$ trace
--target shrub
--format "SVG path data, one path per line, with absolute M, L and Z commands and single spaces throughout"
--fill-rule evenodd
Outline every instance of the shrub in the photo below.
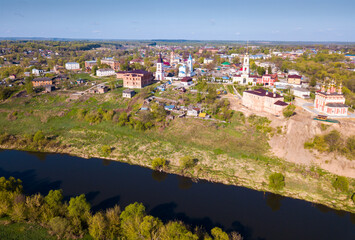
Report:
M 355 154 L 355 136 L 352 136 L 348 138 L 346 142 L 346 146 L 347 148 L 350 152 L 351 153 Z
M 155 170 L 164 168 L 166 164 L 166 160 L 163 158 L 155 158 L 154 160 L 153 158 L 152 164 L 152 168 L 155 169 Z
M 184 169 L 191 168 L 195 166 L 196 164 L 196 160 L 190 156 L 185 156 L 181 158 L 180 157 L 179 163 L 181 168 Z
M 333 186 L 336 190 L 340 190 L 342 192 L 347 192 L 349 188 L 348 178 L 347 180 L 347 178 L 342 176 L 338 176 L 333 182 L 332 184 Z
M 110 155 L 112 151 L 110 146 L 106 145 L 105 145 L 101 147 L 101 151 L 104 156 L 109 156 Z
M 45 136 L 41 130 L 37 131 L 33 137 L 33 141 L 37 143 L 38 143 L 44 140 L 45 138 Z
M 52 234 L 57 236 L 59 238 L 57 239 L 62 239 L 68 236 L 68 235 L 70 231 L 70 224 L 68 220 L 64 218 L 60 217 L 53 217 L 49 222 L 49 227 L 51 230 L 51 232 Z
M 274 173 L 269 176 L 269 186 L 274 189 L 279 190 L 281 190 L 285 185 L 285 177 L 280 173 Z
M 341 144 L 341 140 L 340 133 L 338 131 L 334 130 L 324 136 L 324 140 L 328 145 L 328 150 L 331 152 L 339 149 Z
M 283 111 L 283 116 L 286 118 L 288 118 L 292 116 L 293 115 L 296 108 L 295 105 L 291 104 L 289 104 Z
M 229 240 L 228 234 L 221 230 L 223 229 L 220 229 L 222 228 L 216 227 L 211 230 L 211 235 L 215 238 L 213 239 L 224 240 Z

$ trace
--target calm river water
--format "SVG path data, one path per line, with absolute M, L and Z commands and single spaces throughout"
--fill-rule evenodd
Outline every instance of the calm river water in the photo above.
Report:
M 286 240 L 324 240 L 328 239 L 355 240 L 355 215 L 334 210 L 307 202 L 256 191 L 241 187 L 229 186 L 201 181 L 195 184 L 189 179 L 170 174 L 157 173 L 149 169 L 117 162 L 98 159 L 85 159 L 66 155 L 54 154 L 32 153 L 9 150 L 0 150 L 0 176 L 20 178 L 23 182 L 25 192 L 31 194 L 39 192 L 45 195 L 51 189 L 62 189 L 66 198 L 84 193 L 92 205 L 94 210 L 103 209 L 118 204 L 123 208 L 133 202 L 142 202 L 147 208 L 148 213 L 165 221 L 177 219 L 194 226 L 202 226 L 208 229 L 214 226 L 221 226 L 225 231 L 235 230 L 241 233 L 246 240 Z

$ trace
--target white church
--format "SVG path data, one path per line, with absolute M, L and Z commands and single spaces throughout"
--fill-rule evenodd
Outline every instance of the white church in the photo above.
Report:
M 156 71 L 155 78 L 155 79 L 160 81 L 164 80 L 164 74 L 163 61 L 160 53 L 158 60 L 157 61 Z
M 195 75 L 195 74 L 193 70 L 193 61 L 191 55 L 192 54 L 190 54 L 186 65 L 185 63 L 180 66 L 179 69 L 178 77 L 180 78 L 187 77 L 191 77 Z
M 233 82 L 243 85 L 256 85 L 257 81 L 257 76 L 250 75 L 250 67 L 249 60 L 250 58 L 248 53 L 248 51 L 244 57 L 243 63 L 242 70 L 241 74 L 233 76 Z

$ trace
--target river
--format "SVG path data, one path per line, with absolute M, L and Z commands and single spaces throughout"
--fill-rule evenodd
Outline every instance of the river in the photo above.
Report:
M 132 202 L 142 202 L 147 208 L 148 213 L 165 221 L 178 219 L 193 226 L 202 226 L 207 230 L 217 225 L 227 231 L 234 230 L 240 232 L 246 240 L 307 240 L 328 239 L 355 240 L 355 215 L 346 212 L 333 210 L 323 206 L 310 203 L 305 201 L 282 197 L 278 195 L 260 192 L 245 188 L 201 181 L 194 183 L 190 179 L 171 174 L 156 172 L 149 169 L 118 162 L 99 159 L 85 159 L 67 155 L 55 154 L 33 153 L 10 150 L 0 150 L 0 176 L 13 176 L 22 180 L 26 194 L 40 193 L 46 195 L 50 189 L 62 189 L 66 199 L 84 193 L 91 204 L 94 211 L 118 204 L 123 208 Z

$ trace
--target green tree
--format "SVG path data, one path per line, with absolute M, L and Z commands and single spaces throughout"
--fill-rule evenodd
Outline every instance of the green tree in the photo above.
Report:
M 94 65 L 91 70 L 91 72 L 95 77 L 96 75 L 96 71 L 98 70 L 98 66 L 96 65 Z
M 86 221 L 90 214 L 90 204 L 87 202 L 84 194 L 80 194 L 82 195 L 76 197 L 72 197 L 69 202 L 69 206 L 67 207 L 68 211 L 68 215 L 71 217 L 80 219 Z
M 284 109 L 283 110 L 283 115 L 285 118 L 289 118 L 289 117 L 293 116 L 296 108 L 296 106 L 292 104 L 290 104 Z
M 108 226 L 107 220 L 105 218 L 104 214 L 101 212 L 97 212 L 97 213 L 89 218 L 89 233 L 95 240 L 106 239 L 106 234 Z
M 221 228 L 217 227 L 216 227 L 211 230 L 211 234 L 214 238 L 214 240 L 229 240 L 228 234 L 223 231 L 222 230 Z
M 108 239 L 112 239 L 119 238 L 120 232 L 120 217 L 121 211 L 119 206 L 115 205 L 113 208 L 107 209 L 105 215 L 107 222 L 107 232 L 106 236 Z
M 170 240 L 170 239 L 183 240 L 197 240 L 198 238 L 198 236 L 187 230 L 183 223 L 179 222 L 169 222 L 169 223 L 163 226 L 160 231 L 160 238 Z
M 340 149 L 341 143 L 341 138 L 340 133 L 336 130 L 332 130 L 332 131 L 324 136 L 324 139 L 327 144 L 328 144 L 330 153 L 331 152 Z
M 349 183 L 347 178 L 342 176 L 338 176 L 333 182 L 332 184 L 333 186 L 336 190 L 340 190 L 342 192 L 347 192 L 349 189 Z
M 22 182 L 20 179 L 16 179 L 12 176 L 7 179 L 4 177 L 0 177 L 0 191 L 3 192 L 9 192 L 22 193 L 23 189 Z
M 155 158 L 154 160 L 153 158 L 152 164 L 152 168 L 156 170 L 161 169 L 163 169 L 166 165 L 166 160 L 163 158 Z
M 136 201 L 136 203 L 128 205 L 125 209 L 120 215 L 122 232 L 129 239 L 139 239 L 140 237 L 140 226 L 143 221 L 143 219 L 146 215 L 145 208 L 143 204 L 141 203 L 137 203 Z
M 269 176 L 269 186 L 274 189 L 276 190 L 280 190 L 284 188 L 285 184 L 285 177 L 280 173 L 274 173 Z
M 189 156 L 185 156 L 181 158 L 180 157 L 179 164 L 181 168 L 182 169 L 186 169 L 194 167 L 196 165 L 196 161 L 193 157 Z
M 37 143 L 39 143 L 45 139 L 45 137 L 44 133 L 40 130 L 38 130 L 35 134 L 33 138 L 33 141 Z
M 51 219 L 48 224 L 52 234 L 56 235 L 59 238 L 57 239 L 61 239 L 68 238 L 71 231 L 70 222 L 66 219 L 62 217 L 55 217 Z
M 126 112 L 122 112 L 119 116 L 118 120 L 118 124 L 119 126 L 123 126 L 127 124 L 129 120 L 128 116 Z
M 101 147 L 101 153 L 104 154 L 102 155 L 106 157 L 110 155 L 111 153 L 111 147 L 107 145 L 105 145 Z
M 158 236 L 159 230 L 163 225 L 162 221 L 159 219 L 152 216 L 145 216 L 143 219 L 142 223 L 140 224 L 139 229 L 140 234 L 143 238 L 144 239 L 158 239 Z

